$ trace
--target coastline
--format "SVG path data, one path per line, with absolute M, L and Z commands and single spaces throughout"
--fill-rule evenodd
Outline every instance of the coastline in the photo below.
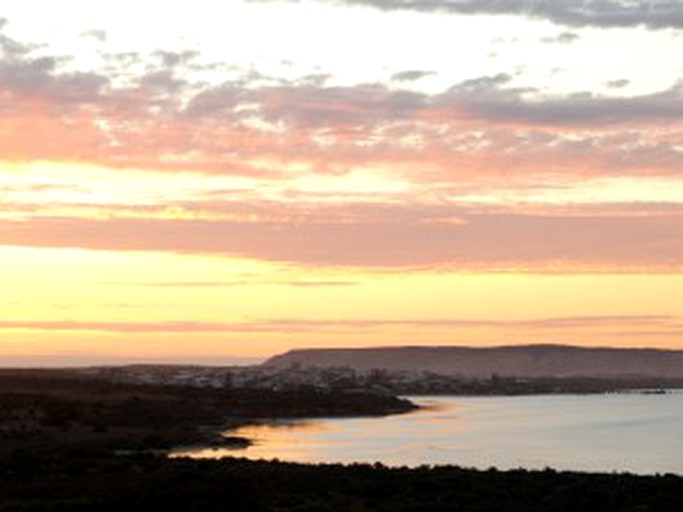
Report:
M 254 439 L 244 436 L 233 434 L 243 428 L 263 426 L 271 426 L 275 427 L 315 420 L 322 421 L 326 419 L 347 419 L 380 418 L 418 412 L 428 408 L 416 404 L 406 397 L 395 397 L 403 402 L 405 406 L 401 408 L 388 408 L 371 413 L 359 414 L 349 414 L 290 416 L 251 418 L 228 418 L 224 424 L 208 427 L 200 425 L 201 438 L 194 442 L 182 443 L 163 451 L 170 459 L 190 452 L 217 449 L 223 448 L 237 452 L 248 448 L 254 445 Z

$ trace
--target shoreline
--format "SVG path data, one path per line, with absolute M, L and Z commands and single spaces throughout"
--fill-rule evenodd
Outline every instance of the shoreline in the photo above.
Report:
M 254 439 L 243 436 L 232 434 L 242 428 L 258 426 L 278 426 L 316 420 L 321 421 L 329 419 L 348 419 L 381 418 L 405 414 L 410 414 L 428 410 L 429 407 L 421 406 L 404 397 L 396 397 L 411 404 L 411 408 L 404 410 L 393 410 L 389 412 L 379 412 L 375 414 L 338 415 L 322 416 L 278 417 L 266 418 L 230 418 L 225 425 L 210 427 L 199 427 L 200 431 L 204 430 L 202 439 L 196 442 L 174 446 L 164 451 L 167 457 L 174 458 L 174 452 L 198 451 L 223 448 L 236 451 L 246 450 L 255 444 Z
M 311 418 L 273 418 L 245 423 L 246 431 L 237 426 L 224 434 L 249 438 L 248 448 L 255 446 L 252 451 L 203 445 L 186 451 L 186 446 L 172 452 L 174 456 L 197 458 L 245 457 L 251 460 L 278 460 L 309 464 L 381 464 L 391 467 L 418 467 L 424 465 L 439 467 L 455 465 L 481 470 L 493 467 L 500 471 L 519 469 L 537 471 L 548 467 L 560 471 L 599 473 L 628 472 L 644 476 L 667 473 L 683 476 L 680 457 L 672 459 L 661 448 L 669 445 L 678 452 L 680 443 L 666 435 L 647 451 L 639 444 L 617 443 L 614 447 L 587 451 L 589 443 L 580 441 L 591 438 L 591 421 L 601 422 L 606 412 L 616 422 L 613 428 L 628 427 L 640 423 L 658 428 L 659 411 L 680 404 L 680 394 L 650 395 L 646 393 L 640 396 L 579 395 L 529 396 L 529 400 L 506 401 L 509 397 L 482 397 L 434 397 L 434 404 L 412 396 L 419 407 L 408 418 L 386 416 L 378 419 L 377 423 L 357 417 Z M 517 449 L 501 437 L 501 428 L 507 428 L 511 436 L 528 436 L 529 449 Z M 551 412 L 560 408 L 568 413 L 566 423 L 548 425 L 542 418 L 548 407 Z M 588 414 L 586 426 L 572 434 L 575 441 L 569 442 L 567 427 L 574 429 L 582 414 Z M 558 439 L 568 442 L 565 452 L 554 450 Z M 514 417 L 526 418 L 531 414 L 539 420 L 529 424 Z M 673 419 L 664 425 L 668 432 L 680 421 Z M 647 427 L 642 435 L 646 437 L 653 428 Z M 248 426 L 264 427 L 249 431 Z M 359 421 L 345 424 L 346 419 Z M 354 433 L 364 433 L 359 439 Z M 576 454 L 568 457 L 563 452 Z

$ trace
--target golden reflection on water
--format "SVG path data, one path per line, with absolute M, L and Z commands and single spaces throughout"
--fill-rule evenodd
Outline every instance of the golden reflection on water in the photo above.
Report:
M 250 438 L 258 438 L 264 436 L 271 436 L 274 430 L 285 432 L 309 433 L 310 434 L 324 432 L 328 432 L 335 429 L 333 425 L 319 421 L 275 421 L 261 424 L 249 425 L 227 432 L 226 435 L 232 435 Z
M 383 417 L 359 418 L 341 418 L 317 420 L 279 420 L 240 427 L 223 434 L 248 438 L 253 443 L 245 448 L 218 447 L 178 450 L 173 453 L 172 457 L 217 458 L 229 456 L 242 456 L 254 459 L 275 459 L 302 462 L 372 462 L 382 459 L 398 460 L 412 452 L 439 451 L 439 446 L 430 444 L 423 436 L 425 430 L 444 436 L 469 429 L 468 423 L 462 420 L 459 409 L 468 407 L 439 400 L 421 400 L 422 410 L 390 417 L 391 421 Z M 418 436 L 411 439 L 410 432 L 418 432 Z M 367 447 L 372 447 L 372 451 L 366 451 Z
M 193 448 L 176 450 L 171 457 L 218 458 L 229 456 L 244 456 L 254 459 L 275 459 L 306 462 L 315 461 L 315 453 L 328 447 L 332 443 L 320 441 L 316 434 L 330 433 L 340 428 L 323 422 L 303 421 L 274 421 L 276 422 L 244 426 L 224 433 L 225 435 L 243 437 L 248 439 L 253 443 L 246 448 L 232 447 Z

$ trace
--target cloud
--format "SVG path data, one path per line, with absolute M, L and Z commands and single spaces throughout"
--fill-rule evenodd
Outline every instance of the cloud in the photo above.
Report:
M 683 119 L 683 83 L 678 83 L 668 89 L 654 93 L 628 97 L 608 97 L 596 95 L 588 91 L 575 93 L 562 97 L 545 97 L 537 95 L 526 99 L 532 91 L 500 87 L 512 79 L 511 75 L 501 74 L 494 76 L 486 76 L 460 83 L 436 98 L 435 103 L 443 108 L 452 105 L 454 110 L 467 113 L 471 116 L 488 121 L 513 122 L 557 126 L 575 125 L 582 126 L 606 126 L 628 123 L 649 122 L 656 123 L 671 122 L 676 123 Z
M 0 329 L 22 329 L 60 331 L 99 331 L 117 333 L 275 333 L 312 332 L 361 331 L 391 327 L 401 327 L 451 330 L 479 328 L 492 329 L 523 329 L 531 331 L 549 331 L 606 328 L 620 328 L 631 327 L 635 329 L 647 328 L 647 333 L 658 332 L 678 334 L 683 330 L 683 325 L 678 317 L 651 315 L 623 315 L 621 316 L 593 316 L 504 321 L 484 321 L 454 318 L 432 319 L 407 319 L 403 320 L 381 319 L 350 320 L 340 319 L 309 320 L 293 319 L 271 319 L 229 323 L 211 322 L 113 322 L 91 321 L 0 321 Z M 638 331 L 623 331 L 624 335 Z
M 146 56 L 135 53 L 108 56 L 108 69 L 96 72 L 66 72 L 64 57 L 34 51 L 36 46 L 16 41 L 0 32 L 0 92 L 4 99 L 0 121 L 0 159 L 7 161 L 43 160 L 97 164 L 113 168 L 140 168 L 164 172 L 183 171 L 289 180 L 292 167 L 316 174 L 344 174 L 355 168 L 413 169 L 413 179 L 457 180 L 509 170 L 520 176 L 548 173 L 576 176 L 619 173 L 677 175 L 681 161 L 680 127 L 683 116 L 683 89 L 680 83 L 658 92 L 636 96 L 601 96 L 585 91 L 553 98 L 533 89 L 516 87 L 513 73 L 501 73 L 470 78 L 437 95 L 398 89 L 379 83 L 330 86 L 327 74 L 288 81 L 246 73 L 215 86 L 192 81 L 185 71 L 193 66 L 203 69 L 195 52 L 158 51 Z M 407 70 L 393 75 L 397 81 L 419 80 L 431 71 Z M 616 95 L 622 83 L 614 82 L 612 89 Z
M 87 37 L 92 38 L 102 43 L 106 42 L 108 37 L 106 31 L 99 29 L 94 29 L 85 31 L 80 35 L 83 37 Z M 0 29 L 2 28 L 0 25 Z
M 404 209 L 386 206 L 381 217 L 372 217 L 380 208 L 356 206 L 357 217 L 333 218 L 308 218 L 292 222 L 287 219 L 255 222 L 226 221 L 126 219 L 99 220 L 58 218 L 36 218 L 20 222 L 0 221 L 0 244 L 39 247 L 75 247 L 89 249 L 124 251 L 165 251 L 181 253 L 216 254 L 323 267 L 415 268 L 437 266 L 465 270 L 510 270 L 571 272 L 595 269 L 599 271 L 683 271 L 683 216 L 676 214 L 653 216 L 567 216 L 508 214 L 463 214 L 455 210 L 450 213 L 464 220 L 460 224 L 424 222 L 435 216 L 420 214 L 420 208 Z
M 552 44 L 569 44 L 581 38 L 578 34 L 571 32 L 566 31 L 561 33 L 555 37 L 549 37 L 541 39 L 542 42 Z
M 65 59 L 54 56 L 34 56 L 33 52 L 38 46 L 23 44 L 0 33 L 0 90 L 13 96 L 15 100 L 21 100 L 25 98 L 38 98 L 60 104 L 73 102 L 82 104 L 91 103 L 96 100 L 102 88 L 107 81 L 104 77 L 94 73 L 68 72 L 59 73 L 59 64 Z
M 138 323 L 132 322 L 89 322 L 67 321 L 0 321 L 0 329 L 25 329 L 58 331 L 56 330 L 99 331 L 122 333 L 169 333 L 200 332 L 223 332 L 227 329 L 225 324 L 220 324 L 193 322 L 166 322 L 148 323 L 142 322 Z
M 159 50 L 154 53 L 161 61 L 161 66 L 165 69 L 174 68 L 183 65 L 187 65 L 199 57 L 199 53 L 194 50 L 185 50 L 180 52 L 164 50 Z
M 466 15 L 516 15 L 525 17 L 546 19 L 562 25 L 573 26 L 591 26 L 607 28 L 614 27 L 632 27 L 642 25 L 652 29 L 683 28 L 683 5 L 677 0 L 339 0 L 342 4 L 369 6 L 384 10 L 412 10 L 424 12 L 447 12 Z
M 611 88 L 622 88 L 627 86 L 630 85 L 631 81 L 626 79 L 619 79 L 615 80 L 612 80 L 606 83 L 607 86 Z
M 432 71 L 410 70 L 400 72 L 396 73 L 391 76 L 392 80 L 400 82 L 410 82 L 419 80 L 428 76 L 433 76 L 437 74 L 436 72 Z
M 201 93 L 190 102 L 184 114 L 194 122 L 212 123 L 219 117 L 225 119 L 253 116 L 278 129 L 277 140 L 284 142 L 291 137 L 294 143 L 275 146 L 262 139 L 264 151 L 273 151 L 274 156 L 320 160 L 320 169 L 336 161 L 347 159 L 350 165 L 415 161 L 416 170 L 429 161 L 482 173 L 488 169 L 511 168 L 532 172 L 535 167 L 554 166 L 554 171 L 577 172 L 576 161 L 588 162 L 595 173 L 618 168 L 622 172 L 673 172 L 682 156 L 675 138 L 683 114 L 682 87 L 676 86 L 661 92 L 631 97 L 605 97 L 582 93 L 561 97 L 545 97 L 508 86 L 512 79 L 508 73 L 466 80 L 438 96 L 406 91 L 392 91 L 379 84 L 339 87 L 289 86 L 267 87 L 256 90 L 223 87 Z M 619 143 L 614 135 L 618 130 L 619 138 L 632 137 L 630 143 Z M 251 108 L 235 113 L 240 104 L 248 104 Z M 656 130 L 643 130 L 645 126 L 660 127 Z

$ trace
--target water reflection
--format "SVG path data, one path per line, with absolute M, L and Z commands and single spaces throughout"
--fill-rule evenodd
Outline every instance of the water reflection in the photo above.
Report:
M 628 471 L 642 473 L 666 472 L 683 473 L 683 394 L 651 395 L 621 395 L 498 397 L 437 397 L 413 399 L 427 408 L 415 413 L 379 418 L 358 418 L 276 423 L 244 427 L 230 433 L 252 439 L 255 445 L 238 452 L 224 448 L 179 452 L 175 454 L 212 458 L 237 455 L 257 459 L 274 459 L 307 462 L 382 462 L 390 465 L 453 464 L 480 468 L 497 467 L 553 468 L 598 471 Z

